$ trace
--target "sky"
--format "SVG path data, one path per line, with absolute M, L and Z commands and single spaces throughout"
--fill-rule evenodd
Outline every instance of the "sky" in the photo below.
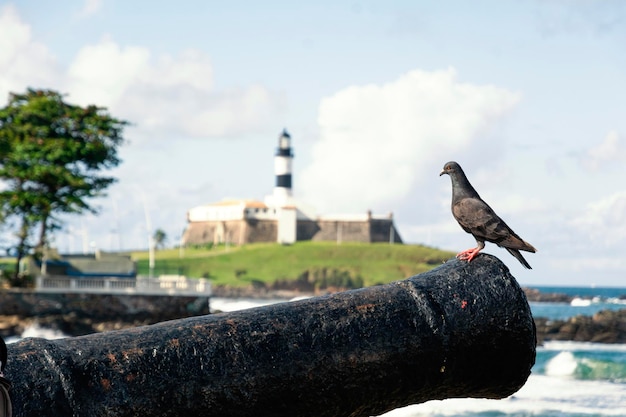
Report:
M 61 251 L 104 250 L 147 248 L 149 231 L 164 229 L 171 245 L 178 243 L 185 227 L 187 209 L 227 198 L 264 199 L 274 186 L 273 157 L 281 129 L 288 128 L 294 149 L 293 196 L 322 213 L 392 213 L 403 240 L 458 252 L 476 245 L 474 239 L 457 225 L 450 212 L 451 185 L 448 176 L 438 177 L 445 162 L 457 160 L 478 192 L 515 232 L 539 250 L 525 256 L 534 269 L 526 270 L 504 250 L 488 243 L 485 252 L 499 256 L 523 285 L 591 285 L 626 287 L 626 10 L 626 3 L 618 0 L 424 1 L 232 1 L 228 2 L 181 0 L 173 2 L 98 0 L 0 2 L 0 105 L 6 105 L 10 92 L 24 92 L 28 87 L 59 90 L 71 104 L 105 106 L 113 116 L 133 123 L 125 131 L 126 143 L 119 149 L 123 164 L 107 173 L 119 179 L 105 197 L 93 202 L 101 214 L 67 218 L 67 228 L 56 234 L 54 242 Z

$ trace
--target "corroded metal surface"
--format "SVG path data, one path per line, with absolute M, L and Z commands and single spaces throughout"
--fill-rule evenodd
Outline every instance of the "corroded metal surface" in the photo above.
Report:
M 31 338 L 11 346 L 7 377 L 12 381 L 15 416 L 289 416 L 370 416 L 409 404 L 452 397 L 505 398 L 519 389 L 526 381 L 535 358 L 535 328 L 525 295 L 504 265 L 492 256 L 482 255 L 470 263 L 452 260 L 431 271 L 391 284 L 242 311 L 178 320 L 132 329 L 52 341 Z

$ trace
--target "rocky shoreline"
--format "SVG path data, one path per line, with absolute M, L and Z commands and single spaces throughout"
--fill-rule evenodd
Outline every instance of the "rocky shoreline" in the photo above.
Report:
M 578 315 L 565 320 L 551 320 L 544 317 L 534 317 L 537 331 L 537 339 L 539 346 L 546 341 L 568 341 L 602 343 L 626 343 L 626 308 L 618 310 L 603 310 L 591 316 Z M 543 293 L 536 289 L 530 288 L 523 288 L 529 302 L 570 303 L 575 299 L 591 300 L 591 297 L 574 297 L 559 293 Z M 624 299 L 626 295 L 619 298 Z
M 591 316 L 578 315 L 567 320 L 551 320 L 541 317 L 534 318 L 537 330 L 537 336 L 538 344 L 542 344 L 546 341 L 568 341 L 602 343 L 626 343 L 626 309 L 616 310 L 603 310 Z
M 25 290 L 7 290 L 0 292 L 0 334 L 3 338 L 19 336 L 30 326 L 37 325 L 43 328 L 55 330 L 71 336 L 79 336 L 99 332 L 122 329 L 193 316 L 210 314 L 208 297 L 153 296 L 73 294 L 40 294 Z
M 526 296 L 529 302 L 542 302 L 565 303 L 571 303 L 574 297 L 572 297 L 566 294 L 552 292 L 548 293 L 542 292 L 537 289 L 533 288 L 523 288 Z

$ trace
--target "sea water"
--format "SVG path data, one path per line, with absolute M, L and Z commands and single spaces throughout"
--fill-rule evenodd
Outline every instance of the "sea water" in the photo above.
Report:
M 547 342 L 537 349 L 536 363 L 526 384 L 514 395 L 502 400 L 472 399 L 452 399 L 422 403 L 394 410 L 383 415 L 385 417 L 617 417 L 626 417 L 626 344 L 606 344 L 571 342 Z M 577 315 L 591 315 L 600 310 L 626 308 L 626 300 L 619 298 L 626 295 L 626 288 L 547 288 L 538 288 L 543 292 L 561 292 L 575 297 L 573 303 L 530 303 L 533 315 L 556 319 L 564 319 Z M 285 300 L 268 300 L 211 298 L 212 309 L 226 312 L 276 303 Z M 22 336 L 56 338 L 64 335 L 37 327 L 32 327 Z
M 570 303 L 534 302 L 530 302 L 531 309 L 535 317 L 545 317 L 551 319 L 559 319 L 564 320 L 577 315 L 592 315 L 602 310 L 613 310 L 626 309 L 626 288 L 581 287 L 534 287 L 543 293 L 560 293 L 565 294 L 573 298 Z

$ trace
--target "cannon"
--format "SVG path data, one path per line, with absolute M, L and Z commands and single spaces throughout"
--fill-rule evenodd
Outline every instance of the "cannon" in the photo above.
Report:
M 515 393 L 527 380 L 536 356 L 536 339 L 534 323 L 526 297 L 507 267 L 492 255 L 482 254 L 470 263 L 453 259 L 428 272 L 394 283 L 240 311 L 175 320 L 136 328 L 57 340 L 29 339 L 10 345 L 6 377 L 11 381 L 14 416 L 218 416 L 222 417 L 267 416 L 374 416 L 399 407 L 431 400 L 460 397 L 503 398 Z

